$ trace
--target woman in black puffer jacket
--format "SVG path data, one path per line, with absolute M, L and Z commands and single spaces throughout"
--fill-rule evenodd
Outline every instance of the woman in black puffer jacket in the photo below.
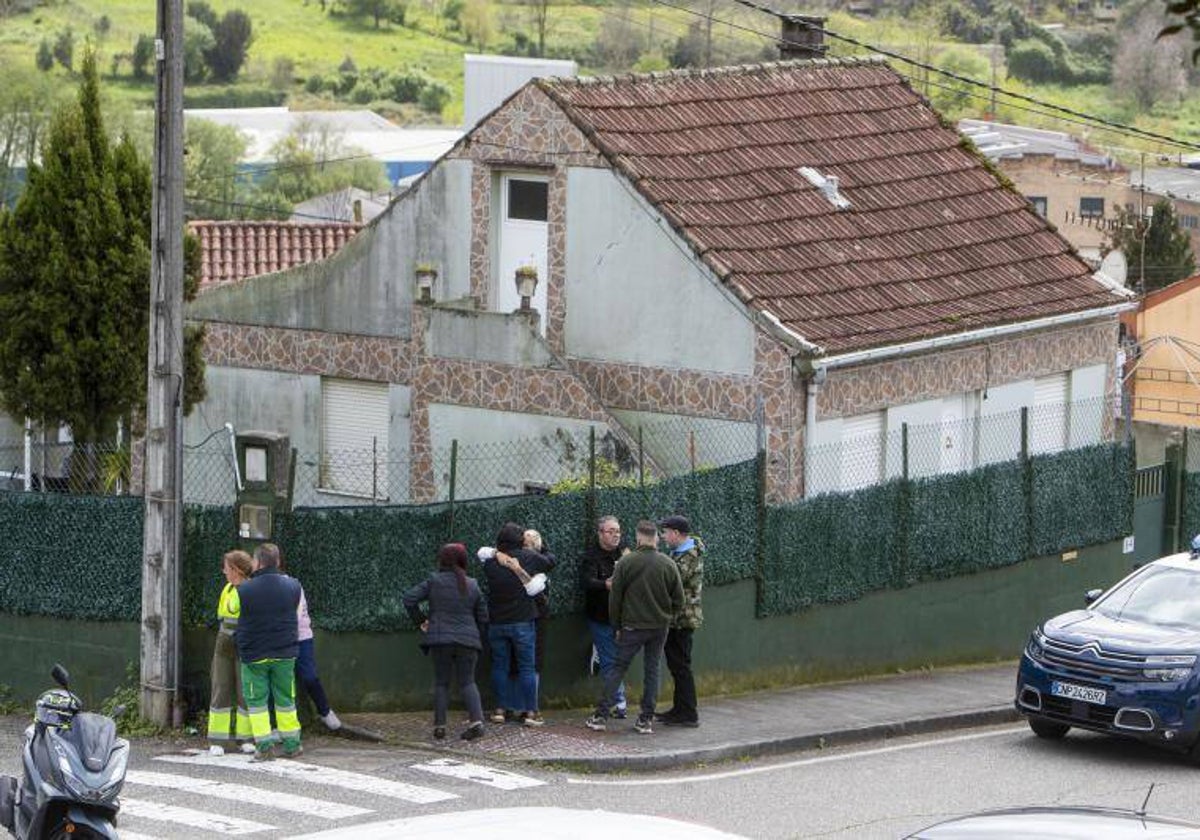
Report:
M 433 657 L 435 677 L 434 737 L 440 740 L 446 737 L 446 720 L 452 679 L 458 684 L 469 714 L 469 726 L 460 736 L 465 740 L 472 740 L 483 735 L 483 716 L 480 693 L 475 682 L 475 667 L 482 647 L 483 627 L 488 621 L 487 608 L 476 581 L 466 575 L 467 550 L 460 542 L 443 545 L 437 555 L 437 571 L 405 593 L 403 604 L 409 615 L 426 635 L 421 644 Z M 428 602 L 428 615 L 422 612 L 418 605 Z

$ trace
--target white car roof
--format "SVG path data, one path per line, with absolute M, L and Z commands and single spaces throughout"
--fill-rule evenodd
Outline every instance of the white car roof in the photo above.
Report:
M 1200 558 L 1192 558 L 1188 552 L 1182 552 L 1177 554 L 1169 555 L 1160 558 L 1147 565 L 1164 566 L 1192 571 L 1200 571 Z

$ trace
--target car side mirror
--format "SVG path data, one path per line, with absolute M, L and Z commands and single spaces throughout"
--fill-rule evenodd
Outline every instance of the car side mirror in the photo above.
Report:
M 1096 601 L 1103 593 L 1103 589 L 1091 589 L 1086 592 L 1084 596 L 1085 605 L 1090 605 Z

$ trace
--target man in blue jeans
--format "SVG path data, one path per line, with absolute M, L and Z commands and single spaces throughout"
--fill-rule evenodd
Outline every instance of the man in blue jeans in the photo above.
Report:
M 597 525 L 596 542 L 585 550 L 581 563 L 581 568 L 585 593 L 585 612 L 598 659 L 602 679 L 607 679 L 615 665 L 616 657 L 615 630 L 610 622 L 609 607 L 609 593 L 616 564 L 628 550 L 623 545 L 621 527 L 616 517 L 610 515 L 599 518 Z M 617 688 L 612 715 L 617 718 L 625 719 L 627 706 L 624 683 L 620 683 Z
M 544 573 L 544 569 L 536 567 L 540 556 L 523 548 L 524 528 L 514 523 L 505 523 L 498 534 L 495 554 L 484 561 L 484 571 L 488 584 L 488 609 L 490 620 L 487 633 L 491 657 L 491 675 L 495 706 L 492 722 L 504 723 L 506 710 L 519 713 L 519 718 L 526 726 L 540 726 L 543 720 L 538 716 L 537 681 L 535 666 L 536 634 L 536 606 L 526 589 L 525 583 L 532 574 Z M 514 656 L 516 660 L 517 677 L 514 681 L 510 676 L 510 661 Z
M 657 528 L 653 522 L 643 520 L 638 523 L 636 531 L 637 547 L 617 564 L 610 594 L 610 619 L 616 631 L 617 652 L 615 666 L 605 679 L 604 691 L 594 713 L 585 723 L 589 729 L 605 731 L 618 686 L 634 657 L 641 651 L 644 665 L 643 690 L 639 715 L 633 728 L 640 734 L 651 734 L 658 689 L 660 661 L 669 626 L 684 604 L 683 586 L 678 569 L 672 560 L 656 550 L 658 539 Z

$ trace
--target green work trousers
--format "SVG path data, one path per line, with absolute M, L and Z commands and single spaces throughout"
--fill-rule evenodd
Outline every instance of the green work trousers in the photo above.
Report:
M 265 659 L 241 665 L 243 690 L 256 747 L 261 751 L 269 750 L 276 740 L 281 740 L 285 755 L 299 749 L 301 729 L 295 703 L 295 658 L 283 659 Z M 272 731 L 269 708 L 269 701 L 274 704 L 278 735 Z
M 252 732 L 246 704 L 243 693 L 235 639 L 231 633 L 219 632 L 216 640 L 211 668 L 211 698 L 208 719 L 208 739 L 213 742 L 223 742 L 235 739 L 245 741 L 252 739 Z

